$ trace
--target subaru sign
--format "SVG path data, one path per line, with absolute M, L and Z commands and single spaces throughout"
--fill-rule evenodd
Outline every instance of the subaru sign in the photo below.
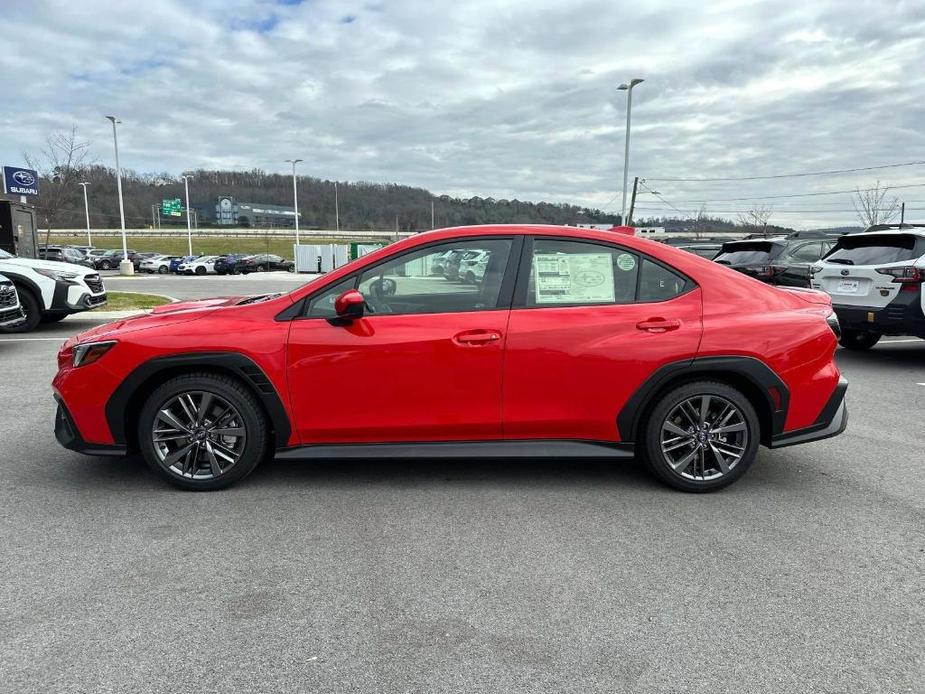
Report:
M 36 171 L 19 167 L 3 166 L 4 193 L 8 195 L 38 195 L 39 191 L 38 176 Z

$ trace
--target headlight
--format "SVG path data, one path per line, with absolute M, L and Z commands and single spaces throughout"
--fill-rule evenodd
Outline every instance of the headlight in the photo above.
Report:
M 73 349 L 73 366 L 78 367 L 88 365 L 97 361 L 109 351 L 116 343 L 114 340 L 105 342 L 78 344 Z
M 35 272 L 56 281 L 70 281 L 78 278 L 80 274 L 65 271 L 61 271 L 41 268 L 35 268 Z

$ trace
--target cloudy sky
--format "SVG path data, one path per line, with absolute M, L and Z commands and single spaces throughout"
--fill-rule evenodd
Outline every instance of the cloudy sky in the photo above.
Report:
M 925 164 L 840 175 L 748 181 L 678 182 L 664 178 L 734 178 L 925 161 L 925 1 L 818 0 L 781 2 L 618 0 L 330 0 L 120 0 L 0 0 L 4 21 L 0 66 L 0 162 L 17 164 L 51 132 L 76 124 L 100 163 L 112 165 L 111 133 L 105 114 L 119 115 L 122 165 L 142 172 L 176 172 L 199 167 L 285 171 L 287 158 L 303 158 L 302 172 L 323 178 L 406 183 L 441 193 L 571 202 L 619 210 L 626 100 L 615 86 L 632 76 L 646 79 L 634 91 L 630 175 L 645 177 L 653 191 L 639 198 L 642 213 L 706 210 L 729 217 L 762 202 L 751 198 L 847 190 L 881 181 L 897 187 L 925 184 Z M 772 221 L 798 227 L 853 222 L 849 194 L 764 199 L 774 210 Z M 924 185 L 892 191 L 908 202 L 909 216 L 925 219 Z

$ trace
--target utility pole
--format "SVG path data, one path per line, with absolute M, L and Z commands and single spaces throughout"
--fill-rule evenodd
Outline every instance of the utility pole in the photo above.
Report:
M 625 226 L 632 226 L 632 222 L 637 191 L 639 181 L 639 177 L 637 175 L 634 180 L 629 210 L 626 221 L 621 220 L 621 223 Z
M 113 130 L 117 186 L 120 215 L 121 230 L 123 254 L 120 264 L 120 274 L 125 275 L 134 275 L 134 266 L 127 253 L 127 243 L 122 186 L 121 169 L 119 159 L 117 132 L 116 124 L 120 122 L 115 116 L 110 115 L 105 117 L 111 121 Z
M 431 199 L 431 229 L 435 229 L 435 218 L 434 203 L 433 199 Z
M 627 83 L 622 84 L 616 89 L 627 91 L 626 122 L 623 175 L 622 201 L 621 212 L 621 224 L 626 225 L 626 210 L 629 156 L 631 120 L 632 98 L 632 92 L 633 88 L 645 80 L 638 78 L 633 78 Z
M 92 246 L 92 243 L 90 229 L 90 223 L 88 203 L 87 192 L 87 186 L 91 183 L 87 182 L 82 182 L 78 184 L 83 187 L 83 194 L 85 206 L 86 226 L 88 245 Z
M 901 219 L 900 226 L 904 226 L 904 216 L 905 204 L 906 203 L 902 202 L 901 207 Z
M 188 182 L 189 176 L 184 175 L 180 177 L 184 180 L 186 204 L 186 212 L 188 232 L 188 246 L 189 256 L 193 255 L 191 238 L 192 234 L 192 228 L 190 211 L 189 192 Z
M 334 183 L 335 205 L 335 215 L 336 231 L 339 231 L 339 210 L 338 189 L 338 185 L 336 180 Z
M 300 245 L 299 230 L 299 216 L 297 192 L 296 164 L 303 161 L 302 159 L 285 160 L 292 165 L 293 192 L 294 202 L 294 210 L 295 244 L 296 246 Z

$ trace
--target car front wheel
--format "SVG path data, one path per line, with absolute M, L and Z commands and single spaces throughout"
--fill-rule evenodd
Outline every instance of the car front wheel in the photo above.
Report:
M 166 274 L 169 272 L 169 268 L 167 266 L 161 265 L 159 267 L 157 272 L 160 274 Z
M 848 349 L 861 351 L 871 349 L 881 339 L 881 334 L 873 332 L 869 332 L 853 330 L 843 330 L 840 340 L 840 344 L 844 347 Z
M 760 427 L 754 407 L 741 392 L 723 383 L 702 381 L 682 385 L 666 393 L 653 407 L 645 427 L 642 457 L 655 475 L 672 487 L 688 492 L 708 492 L 727 486 L 743 475 L 754 461 L 760 440 Z
M 203 491 L 215 490 L 227 487 L 248 475 L 266 455 L 268 442 L 268 426 L 259 402 L 250 390 L 234 378 L 206 373 L 194 373 L 173 378 L 156 389 L 144 404 L 138 422 L 138 439 L 143 456 L 149 466 L 163 478 L 183 489 Z
M 0 332 L 17 333 L 25 333 L 33 331 L 39 324 L 42 318 L 42 307 L 30 290 L 19 288 L 19 294 L 20 304 L 25 316 L 25 321 L 13 327 L 7 328 L 0 328 Z

